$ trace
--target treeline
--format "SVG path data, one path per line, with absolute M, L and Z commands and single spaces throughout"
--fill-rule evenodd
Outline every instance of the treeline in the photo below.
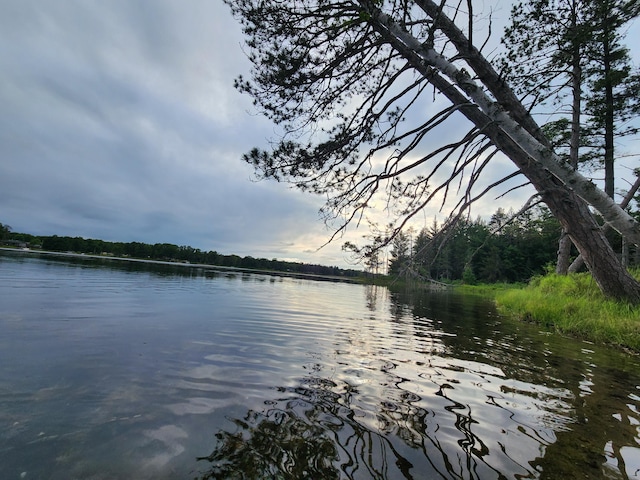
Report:
M 397 236 L 392 245 L 389 267 L 389 275 L 433 279 L 447 282 L 462 281 L 466 283 L 525 282 L 535 275 L 543 274 L 548 268 L 553 268 L 557 259 L 558 243 L 561 231 L 560 225 L 546 207 L 538 206 L 512 220 L 513 213 L 499 208 L 488 222 L 479 218 L 474 221 L 461 220 L 445 230 L 436 224 L 417 233 L 403 232 Z M 629 265 L 640 265 L 640 250 L 634 249 L 630 252 Z M 622 246 L 619 235 L 612 233 L 609 240 L 621 250 Z M 578 256 L 574 247 L 573 256 Z
M 204 251 L 188 246 L 179 246 L 167 243 L 148 244 L 139 242 L 112 242 L 96 239 L 87 239 L 80 237 L 58 236 L 35 236 L 28 234 L 11 232 L 9 227 L 0 224 L 0 243 L 11 246 L 22 246 L 56 252 L 69 252 L 108 256 L 167 261 L 259 270 L 267 270 L 306 274 L 329 276 L 356 277 L 362 275 L 362 271 L 351 269 L 342 269 L 337 267 L 286 261 L 275 259 L 255 258 L 251 256 L 241 257 L 233 254 L 229 255 L 221 254 L 215 251 Z
M 546 206 L 538 206 L 514 218 L 514 212 L 499 208 L 488 221 L 481 218 L 474 220 L 462 219 L 446 229 L 436 223 L 417 232 L 411 230 L 402 232 L 393 240 L 387 270 L 389 276 L 415 280 L 432 279 L 447 282 L 461 281 L 467 283 L 526 282 L 533 276 L 545 273 L 555 265 L 561 228 Z M 329 276 L 356 277 L 363 275 L 363 271 L 329 266 L 225 254 L 166 243 L 117 242 L 64 236 L 41 236 L 12 232 L 9 226 L 0 223 L 0 244 L 18 247 L 25 246 L 51 251 L 157 260 L 259 270 L 266 270 Z M 627 246 L 627 262 L 629 266 L 640 266 L 640 248 Z M 381 274 L 381 251 L 375 251 L 375 260 L 369 259 L 367 270 Z M 608 239 L 619 251 L 623 251 L 622 241 L 617 233 L 610 231 Z M 574 246 L 573 257 L 578 256 Z

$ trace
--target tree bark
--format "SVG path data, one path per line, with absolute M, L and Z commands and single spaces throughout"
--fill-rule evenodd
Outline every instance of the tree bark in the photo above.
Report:
M 571 262 L 570 261 L 570 257 L 572 242 L 570 237 L 563 228 L 561 235 L 558 245 L 556 268 L 555 272 L 559 275 L 567 275 Z
M 569 267 L 567 271 L 568 274 L 581 272 L 579 271 L 584 267 L 584 263 L 583 259 L 581 255 L 578 255 L 574 260 Z
M 628 268 L 629 264 L 629 255 L 630 257 L 629 245 L 625 238 L 623 236 L 622 240 L 621 251 L 621 261 L 622 265 L 626 268 Z
M 626 208 L 637 192 L 640 188 L 640 173 L 636 180 L 625 196 L 623 200 L 620 204 L 620 208 Z M 579 271 L 584 264 L 584 262 L 581 255 L 579 255 L 568 268 L 568 273 L 575 273 Z M 623 248 L 629 248 L 629 243 L 623 238 Z M 624 250 L 623 251 L 622 264 L 625 268 L 629 263 L 625 263 Z M 606 224 L 603 231 L 605 234 L 610 227 Z M 636 253 L 640 252 L 640 248 L 636 247 Z

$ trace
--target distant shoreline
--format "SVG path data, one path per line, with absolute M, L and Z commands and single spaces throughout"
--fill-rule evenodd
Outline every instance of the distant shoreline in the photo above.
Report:
M 347 277 L 283 271 L 253 269 L 238 267 L 233 267 L 196 263 L 178 262 L 128 257 L 89 254 L 69 252 L 61 252 L 36 249 L 27 249 L 4 247 L 0 247 L 0 251 L 12 252 L 22 254 L 39 254 L 64 257 L 83 258 L 152 264 L 171 266 L 175 266 L 234 272 L 263 274 L 273 276 L 278 276 L 323 281 L 330 281 L 348 283 L 362 283 L 358 277 L 354 278 Z

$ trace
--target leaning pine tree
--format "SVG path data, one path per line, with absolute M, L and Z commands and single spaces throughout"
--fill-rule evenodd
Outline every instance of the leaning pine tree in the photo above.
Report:
M 342 219 L 336 230 L 340 232 L 351 221 L 359 219 L 381 194 L 399 219 L 390 231 L 390 238 L 429 203 L 451 204 L 453 217 L 511 178 L 523 176 L 532 184 L 579 250 L 604 295 L 640 304 L 640 284 L 624 269 L 589 209 L 594 207 L 609 225 L 636 244 L 640 244 L 640 225 L 599 188 L 560 159 L 531 115 L 475 44 L 473 1 L 461 2 L 431 1 L 225 0 L 242 23 L 253 68 L 251 80 L 239 78 L 236 87 L 253 96 L 255 104 L 284 131 L 269 151 L 254 149 L 244 156 L 263 177 L 290 182 L 301 189 L 325 195 L 328 200 L 323 210 L 328 219 Z M 489 167 L 499 160 L 500 151 L 514 163 L 514 170 L 497 179 L 488 179 Z M 458 138 L 450 138 L 464 117 L 469 123 L 469 130 Z

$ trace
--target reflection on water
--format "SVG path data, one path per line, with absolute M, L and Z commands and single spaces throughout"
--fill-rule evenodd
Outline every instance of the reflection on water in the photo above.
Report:
M 317 357 L 305 365 L 308 372 L 295 387 L 276 387 L 277 394 L 260 408 L 233 419 L 234 428 L 216 432 L 217 443 L 212 453 L 200 460 L 211 464 L 198 479 L 244 478 L 533 478 L 539 475 L 532 463 L 556 439 L 555 432 L 566 430 L 571 416 L 571 392 L 562 387 L 552 388 L 507 378 L 501 368 L 482 363 L 443 356 L 447 339 L 453 337 L 434 330 L 429 319 L 395 319 L 396 324 L 378 346 L 379 335 L 365 333 L 373 328 L 367 323 L 340 328 L 340 346 L 328 360 Z
M 0 478 L 54 478 L 345 479 L 640 478 L 640 396 L 637 358 L 541 332 L 534 326 L 505 321 L 481 298 L 423 292 L 391 292 L 383 288 L 179 267 L 62 259 L 0 254 Z
M 406 391 L 397 401 L 383 400 L 377 408 L 374 423 L 365 421 L 370 414 L 353 404 L 359 390 L 348 385 L 339 388 L 333 381 L 310 377 L 306 383 L 297 388 L 281 388 L 282 398 L 276 401 L 267 401 L 263 411 L 250 410 L 243 418 L 235 418 L 235 431 L 220 431 L 215 435 L 219 443 L 210 455 L 199 460 L 212 463 L 210 470 L 198 477 L 203 479 L 244 478 L 467 478 L 498 478 L 502 475 L 519 472 L 519 478 L 528 477 L 531 469 L 506 455 L 504 444 L 491 446 L 503 448 L 490 455 L 490 447 L 486 442 L 494 433 L 471 416 L 468 407 L 451 400 L 445 410 L 456 417 L 453 425 L 443 424 L 438 412 L 421 407 L 421 397 Z M 548 440 L 534 437 L 531 442 L 532 451 L 518 452 L 526 459 Z M 453 438 L 447 438 L 447 430 L 457 429 Z M 446 396 L 440 390 L 436 395 Z

